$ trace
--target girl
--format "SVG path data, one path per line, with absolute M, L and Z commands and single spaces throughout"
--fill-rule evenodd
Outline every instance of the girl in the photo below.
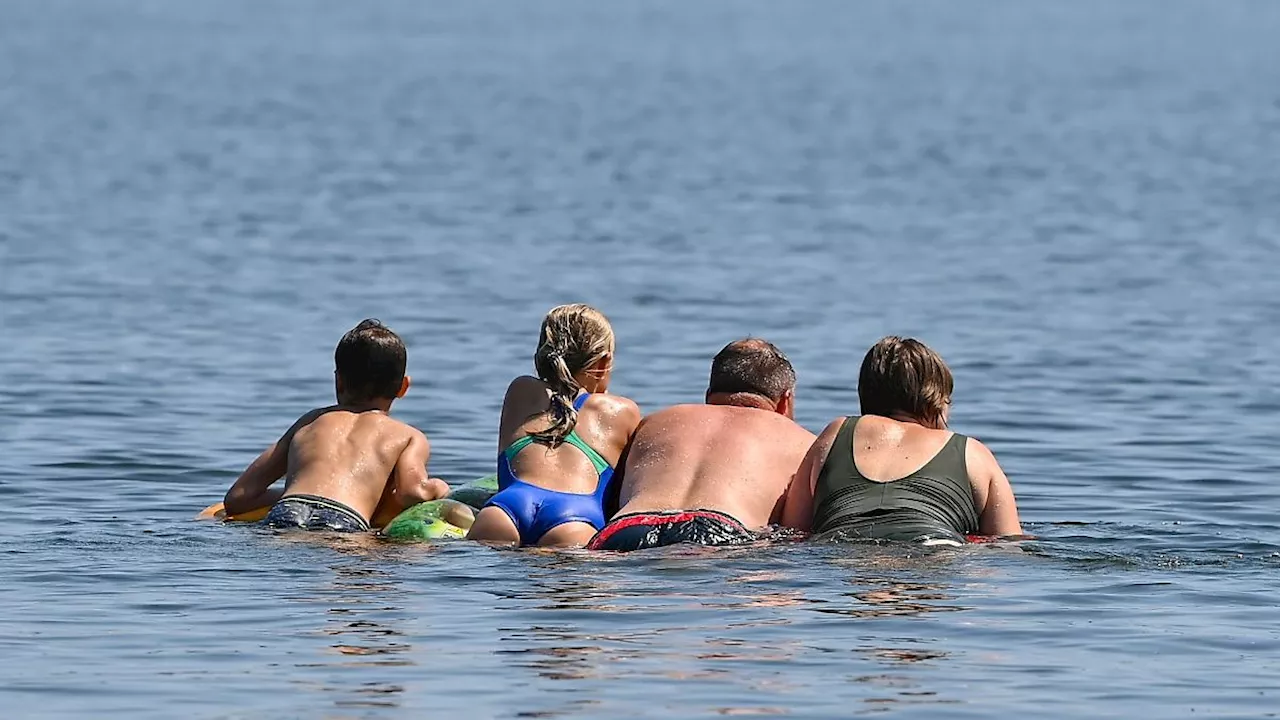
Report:
M 516 377 L 506 392 L 500 422 L 498 468 L 499 491 L 479 513 L 467 537 L 477 540 L 526 546 L 584 546 L 606 522 L 605 502 L 612 488 L 614 470 L 642 417 L 638 406 L 627 398 L 606 394 L 612 372 L 615 344 L 612 328 L 602 313 L 588 305 L 576 304 L 552 308 L 543 321 L 533 363 L 538 377 Z

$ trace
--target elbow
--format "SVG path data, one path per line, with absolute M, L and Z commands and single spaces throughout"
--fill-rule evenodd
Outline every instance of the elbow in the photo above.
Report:
M 450 492 L 449 486 L 441 480 L 436 478 L 428 478 L 427 480 L 414 484 L 404 492 L 396 493 L 400 496 L 402 507 L 406 508 L 419 503 L 445 498 Z
M 438 478 L 429 478 L 427 483 L 428 487 L 427 489 L 431 500 L 440 499 L 447 497 L 452 489 L 442 480 Z
M 244 488 L 234 486 L 224 495 L 223 504 L 226 514 L 231 515 L 246 513 L 256 510 L 263 505 L 266 498 L 249 494 Z
M 223 500 L 224 509 L 227 515 L 232 515 L 246 512 L 252 508 L 247 508 L 242 494 L 233 489 L 227 492 Z

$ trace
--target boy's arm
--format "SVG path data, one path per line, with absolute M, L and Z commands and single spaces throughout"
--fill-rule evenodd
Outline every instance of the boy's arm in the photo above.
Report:
M 422 502 L 443 498 L 451 491 L 449 487 L 443 480 L 429 477 L 426 469 L 430 451 L 429 442 L 424 434 L 415 429 L 411 429 L 410 440 L 398 458 L 393 473 L 393 484 L 392 493 L 401 511 Z
M 234 515 L 273 505 L 283 493 L 283 488 L 271 490 L 270 486 L 287 473 L 289 448 L 296 431 L 308 424 L 325 411 L 323 409 L 310 412 L 298 419 L 275 444 L 266 450 L 245 469 L 224 496 L 224 505 L 227 515 Z

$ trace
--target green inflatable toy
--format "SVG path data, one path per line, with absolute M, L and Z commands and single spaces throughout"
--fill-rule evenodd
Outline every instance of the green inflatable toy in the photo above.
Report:
M 448 498 L 465 504 L 478 510 L 483 507 L 498 490 L 497 475 L 491 474 L 456 488 L 449 494 Z
M 447 498 L 417 504 L 403 511 L 384 527 L 381 534 L 390 539 L 407 541 L 463 538 L 474 521 L 475 514 L 497 491 L 497 479 L 495 475 L 490 475 L 454 489 Z

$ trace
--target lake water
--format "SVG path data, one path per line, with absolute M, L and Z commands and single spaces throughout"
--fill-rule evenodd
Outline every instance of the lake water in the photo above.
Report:
M 1280 712 L 1280 286 L 1280 4 L 1263 0 L 732 2 L 205 0 L 6 0 L 0 4 L 0 499 L 0 703 L 7 717 L 242 718 L 872 716 L 908 718 L 1276 717 Z M 856 408 L 856 372 L 864 350 L 883 334 L 915 334 L 942 352 L 957 374 L 953 426 L 992 446 L 1012 479 L 1032 542 L 941 551 L 807 544 L 715 551 L 685 548 L 614 557 L 291 535 L 192 520 L 300 412 L 330 400 L 333 344 L 362 317 L 378 316 L 405 335 L 415 387 L 393 410 L 433 439 L 432 472 L 460 482 L 491 471 L 504 384 L 529 367 L 540 316 L 553 304 L 582 300 L 605 309 L 619 335 L 615 389 L 650 409 L 701 398 L 712 354 L 746 333 L 769 337 L 791 355 L 799 374 L 798 419 L 813 430 Z

